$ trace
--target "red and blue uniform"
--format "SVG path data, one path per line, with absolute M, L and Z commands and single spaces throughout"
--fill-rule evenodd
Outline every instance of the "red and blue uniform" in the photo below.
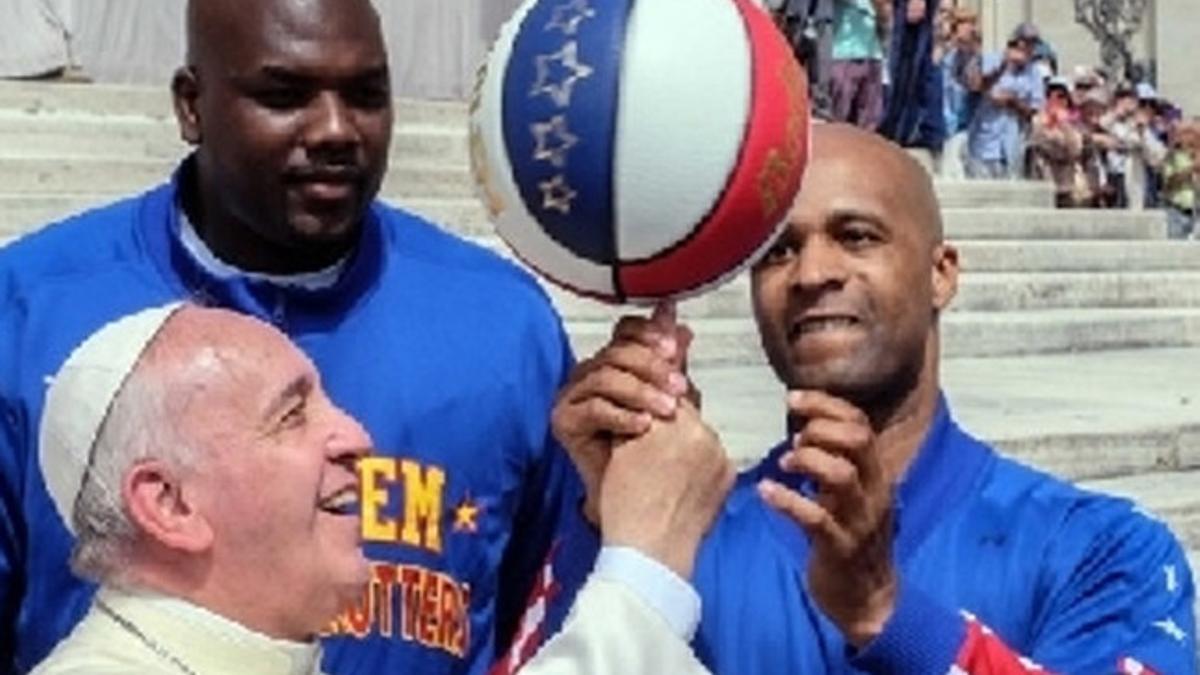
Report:
M 1003 457 L 956 426 L 943 400 L 921 449 L 895 492 L 894 556 L 900 579 L 897 607 L 882 634 L 862 651 L 850 647 L 804 589 L 810 545 L 800 526 L 762 502 L 754 486 L 765 477 L 811 493 L 809 481 L 777 468 L 786 446 L 777 446 L 759 466 L 741 476 L 699 554 L 693 581 L 703 600 L 703 618 L 693 646 L 700 657 L 717 675 L 774 675 L 780 673 L 926 673 L 938 675 L 1010 675 L 1047 672 L 1196 674 L 1193 580 L 1183 551 L 1167 528 L 1128 501 L 1091 493 Z M 577 527 L 556 551 L 557 603 L 569 603 L 582 562 L 558 559 L 569 553 L 586 556 L 589 533 Z

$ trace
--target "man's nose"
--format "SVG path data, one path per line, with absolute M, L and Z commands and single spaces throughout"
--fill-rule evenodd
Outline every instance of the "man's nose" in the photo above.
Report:
M 311 147 L 333 146 L 342 147 L 357 145 L 360 139 L 353 110 L 346 103 L 338 92 L 327 92 L 320 93 L 313 103 L 313 109 L 307 129 L 307 144 Z
M 791 284 L 800 290 L 819 290 L 832 286 L 839 286 L 846 281 L 845 253 L 836 242 L 826 237 L 809 237 L 797 253 L 792 265 L 791 274 Z
M 369 434 L 357 420 L 341 409 L 334 407 L 335 428 L 327 446 L 330 457 L 336 460 L 362 457 L 370 453 L 373 443 Z

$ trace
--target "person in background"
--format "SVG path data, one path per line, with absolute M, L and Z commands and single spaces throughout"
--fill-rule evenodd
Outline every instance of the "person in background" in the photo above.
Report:
M 1149 82 L 1139 82 L 1135 88 L 1138 100 L 1138 115 L 1149 120 L 1147 127 L 1163 150 L 1163 161 L 1169 148 L 1170 138 L 1170 125 L 1168 112 L 1171 106 L 1159 96 L 1154 87 Z M 1155 167 L 1147 167 L 1145 174 L 1146 188 L 1143 209 L 1159 208 L 1162 203 L 1162 165 Z
M 1126 84 L 1121 84 L 1114 90 L 1110 107 L 1101 118 L 1100 125 L 1112 139 L 1112 147 L 1106 151 L 1106 192 L 1109 196 L 1107 205 L 1113 208 L 1127 208 L 1129 201 L 1126 185 L 1126 176 L 1129 160 L 1129 149 L 1126 140 L 1131 131 L 1129 123 L 1137 107 L 1136 97 L 1133 88 Z
M 978 107 L 980 95 L 968 88 L 969 73 L 980 71 L 981 47 L 977 13 L 967 8 L 955 8 L 947 12 L 947 36 L 938 62 L 942 72 L 944 89 L 943 105 L 947 138 L 942 167 L 942 176 L 949 178 L 962 178 L 966 161 L 967 131 Z
M 832 114 L 832 97 L 831 93 L 834 4 L 841 0 L 765 0 L 765 6 L 773 15 L 779 28 L 791 45 L 797 58 L 805 68 L 808 76 L 812 114 L 819 119 L 829 119 Z
M 836 0 L 834 8 L 834 25 L 831 73 L 831 91 L 832 119 L 856 125 L 867 130 L 875 130 L 882 118 L 884 96 L 883 69 L 885 54 L 885 41 L 890 24 L 891 4 L 885 0 Z
M 1084 206 L 1092 208 L 1109 208 L 1113 204 L 1114 194 L 1109 176 L 1108 153 L 1119 146 L 1119 142 L 1105 125 L 1105 117 L 1111 109 L 1111 99 L 1102 87 L 1097 86 L 1086 93 L 1078 105 L 1079 119 L 1079 127 L 1083 142 L 1080 163 L 1092 196 Z
M 1031 65 L 1032 44 L 1024 38 L 1015 37 L 1008 42 L 1003 55 L 989 54 L 982 59 L 980 71 L 970 77 L 971 89 L 981 94 L 980 104 L 969 130 L 967 175 L 972 178 L 1015 179 L 1024 175 L 1025 148 L 1030 121 L 1045 102 L 1045 85 L 1039 73 Z
M 1064 78 L 1052 78 L 1047 84 L 1047 98 L 1045 107 L 1033 117 L 1029 142 L 1032 178 L 1051 181 L 1055 184 L 1056 204 L 1059 208 L 1081 207 L 1091 203 L 1093 195 L 1080 163 L 1083 146 L 1083 138 L 1078 127 L 1078 119 L 1071 96 L 1070 85 Z
M 981 69 L 981 44 L 977 13 L 970 9 L 960 8 L 953 10 L 949 36 L 939 61 L 943 70 L 944 84 L 944 110 L 947 134 L 951 136 L 967 130 L 979 100 L 979 94 L 967 88 L 968 71 Z
M 1080 107 L 1085 97 L 1093 90 L 1104 87 L 1104 79 L 1101 73 L 1095 69 L 1083 66 L 1078 66 L 1073 69 L 1072 78 L 1073 82 L 1072 87 L 1072 96 L 1076 109 Z
M 928 161 L 931 166 L 942 151 L 946 136 L 945 122 L 942 103 L 942 71 L 933 60 L 936 44 L 934 22 L 939 4 L 936 0 L 893 0 L 891 37 L 888 42 L 888 87 L 884 118 L 877 131 L 905 148 L 923 150 L 929 153 Z
M 1033 22 L 1025 22 L 1017 26 L 1012 35 L 1013 38 L 1022 39 L 1030 43 L 1031 47 L 1030 60 L 1045 80 L 1058 74 L 1058 57 L 1052 46 L 1041 36 L 1039 28 Z
M 1168 237 L 1172 239 L 1197 239 L 1196 219 L 1198 186 L 1200 188 L 1200 120 L 1194 119 L 1176 124 L 1171 139 L 1170 148 L 1163 167 L 1164 198 L 1168 219 Z
M 1153 119 L 1146 108 L 1139 105 L 1138 97 L 1134 88 L 1130 86 L 1120 86 L 1115 93 L 1112 107 L 1102 120 L 1102 124 L 1116 143 L 1107 153 L 1108 189 L 1112 197 L 1111 206 L 1115 208 L 1133 208 L 1139 210 L 1145 207 L 1147 191 L 1147 174 L 1161 165 L 1166 153 L 1166 148 L 1158 139 L 1151 125 Z

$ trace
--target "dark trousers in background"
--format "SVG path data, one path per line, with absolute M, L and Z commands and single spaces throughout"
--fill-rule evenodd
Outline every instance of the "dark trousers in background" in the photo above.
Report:
M 831 119 L 831 82 L 834 0 L 788 0 L 780 11 L 779 22 L 781 29 L 791 45 L 798 59 L 805 68 L 809 81 L 810 97 L 813 115 L 822 119 Z
M 883 61 L 875 59 L 853 59 L 849 60 L 833 60 L 831 66 L 830 90 L 831 98 L 831 115 L 834 120 L 856 125 L 864 129 L 874 131 L 880 123 L 883 115 Z
M 946 137 L 945 117 L 943 103 L 943 71 L 933 61 L 934 30 L 933 23 L 939 2 L 927 1 L 926 17 L 918 23 L 910 24 L 903 20 L 907 10 L 907 0 L 894 0 L 893 9 L 895 18 L 889 48 L 889 90 L 886 98 L 884 119 L 879 126 L 880 133 L 903 147 L 928 149 L 939 154 Z

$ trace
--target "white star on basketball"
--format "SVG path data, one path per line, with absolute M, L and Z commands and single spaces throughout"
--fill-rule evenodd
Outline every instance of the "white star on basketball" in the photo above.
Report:
M 588 4 L 587 0 L 574 0 L 558 6 L 553 10 L 552 19 L 546 26 L 546 30 L 560 29 L 567 35 L 575 35 L 582 21 L 596 16 L 596 12 Z
M 558 53 L 536 56 L 537 80 L 530 95 L 535 96 L 548 94 L 559 108 L 569 107 L 576 82 L 592 75 L 594 69 L 578 60 L 578 43 L 571 40 Z M 567 76 L 556 82 L 552 80 L 552 64 L 558 64 L 558 68 L 570 72 Z
M 560 174 L 550 180 L 541 182 L 539 187 L 543 195 L 542 209 L 547 210 L 554 210 L 566 215 L 570 214 L 573 200 L 578 194 L 566 182 L 565 177 Z
M 565 166 L 567 152 L 579 142 L 579 138 L 571 133 L 568 128 L 566 118 L 562 115 L 557 115 L 548 122 L 531 124 L 531 130 L 537 141 L 537 146 L 534 156 L 535 160 L 548 161 L 556 167 L 561 168 Z

